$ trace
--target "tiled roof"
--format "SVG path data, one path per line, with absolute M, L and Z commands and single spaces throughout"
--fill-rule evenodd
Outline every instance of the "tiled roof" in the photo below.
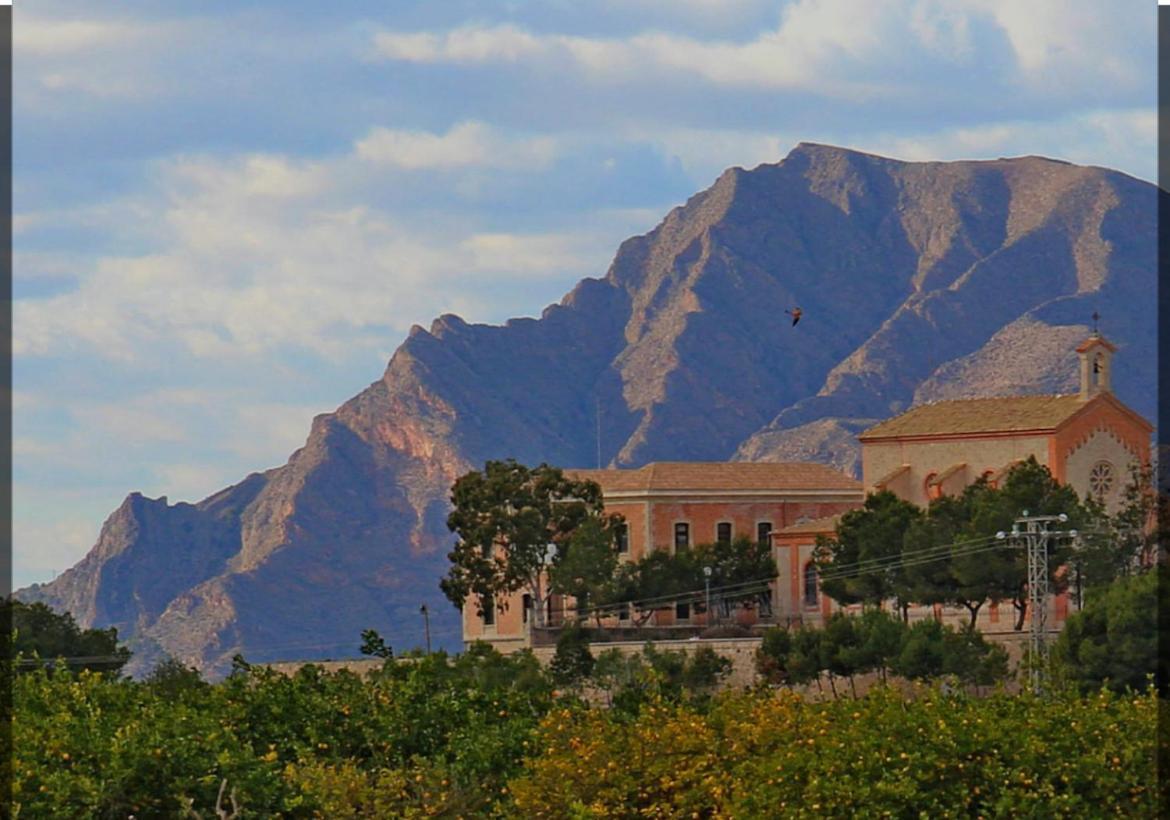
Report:
M 637 469 L 565 470 L 566 474 L 578 479 L 588 479 L 599 483 L 604 492 L 655 491 L 701 492 L 708 491 L 751 491 L 834 490 L 863 491 L 860 482 L 826 465 L 811 462 L 763 463 L 753 462 L 655 462 Z
M 1095 333 L 1082 342 L 1076 349 L 1076 353 L 1084 353 L 1095 345 L 1100 345 L 1112 352 L 1116 352 L 1117 348 L 1111 343 L 1103 337 Z
M 808 534 L 831 533 L 835 532 L 837 524 L 841 518 L 841 513 L 830 516 L 793 524 L 773 534 L 781 536 L 785 535 Z
M 1054 429 L 1085 405 L 1077 394 L 1043 395 L 951 400 L 921 405 L 868 429 L 858 437 L 862 441 L 881 438 L 940 434 L 969 434 Z

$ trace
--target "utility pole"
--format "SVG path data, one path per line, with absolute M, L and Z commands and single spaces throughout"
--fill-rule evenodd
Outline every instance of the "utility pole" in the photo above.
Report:
M 1024 510 L 1021 517 L 1014 522 L 1011 534 L 1015 539 L 1023 538 L 1027 554 L 1028 606 L 1030 610 L 1030 634 L 1029 639 L 1030 683 L 1033 694 L 1042 694 L 1047 668 L 1047 603 L 1049 592 L 1048 547 L 1050 538 L 1060 536 L 1077 537 L 1077 530 L 1062 531 L 1051 529 L 1053 523 L 1065 524 L 1068 519 L 1067 514 L 1035 516 L 1030 516 L 1028 511 Z M 1002 530 L 996 537 L 1002 540 L 1007 536 Z
M 429 612 L 426 604 L 422 604 L 420 607 L 420 612 L 423 616 L 424 620 L 425 635 L 426 649 L 427 655 L 431 654 L 431 643 L 429 625 Z
M 710 566 L 704 566 L 703 571 L 705 578 L 705 598 L 706 620 L 706 625 L 710 626 L 712 622 L 712 618 L 710 596 L 710 581 L 714 569 Z

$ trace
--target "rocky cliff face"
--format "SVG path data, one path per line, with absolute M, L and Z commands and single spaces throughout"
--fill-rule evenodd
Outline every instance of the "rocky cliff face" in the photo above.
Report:
M 449 485 L 460 473 L 498 456 L 570 466 L 595 466 L 599 405 L 602 461 L 623 467 L 670 459 L 820 460 L 856 472 L 855 432 L 918 401 L 962 396 L 1071 390 L 1076 378 L 1072 346 L 1085 335 L 1094 309 L 1105 317 L 1101 328 L 1121 349 L 1116 359 L 1115 392 L 1150 419 L 1154 415 L 1154 187 L 1116 172 L 1033 157 L 985 162 L 907 163 L 826 146 L 802 144 L 779 164 L 726 171 L 713 186 L 674 210 L 650 233 L 623 242 L 605 279 L 586 279 L 538 320 L 518 319 L 501 326 L 469 325 L 451 314 L 411 331 L 378 382 L 313 424 L 306 443 L 283 467 L 253 476 L 197 504 L 170 505 L 133 494 L 109 517 L 91 554 L 57 580 L 19 593 L 71 611 L 84 625 L 113 625 L 133 641 L 141 668 L 165 651 L 218 675 L 237 651 L 254 661 L 352 655 L 363 628 L 374 627 L 398 647 L 422 643 L 419 604 L 428 603 L 437 642 L 458 646 L 458 615 L 436 590 L 451 539 L 444 526 Z M 805 312 L 795 329 L 783 310 L 797 305 Z

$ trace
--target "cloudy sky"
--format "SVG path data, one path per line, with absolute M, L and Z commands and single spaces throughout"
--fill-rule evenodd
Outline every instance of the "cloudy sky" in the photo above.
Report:
M 95 541 L 102 522 L 130 490 L 193 502 L 253 471 L 279 465 L 304 441 L 312 415 L 330 410 L 376 379 L 411 325 L 450 311 L 482 323 L 538 313 L 584 276 L 602 276 L 621 239 L 650 230 L 667 210 L 711 183 L 723 168 L 779 161 L 800 140 L 832 143 L 905 159 L 958 159 L 1038 154 L 1111 167 L 1151 181 L 1155 174 L 1155 5 L 1147 0 L 794 0 L 457 0 L 408 2 L 36 1 L 15 4 L 14 237 L 15 584 L 48 580 L 80 559 Z

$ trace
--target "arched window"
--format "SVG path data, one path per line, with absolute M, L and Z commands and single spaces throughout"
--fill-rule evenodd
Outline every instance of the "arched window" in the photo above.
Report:
M 805 564 L 803 576 L 803 601 L 805 606 L 812 607 L 816 607 L 818 600 L 818 579 L 816 565 L 811 560 Z
M 720 543 L 730 543 L 733 535 L 733 526 L 731 522 L 718 522 L 716 528 L 716 541 Z
M 938 488 L 932 485 L 938 475 L 937 472 L 931 472 L 926 477 L 923 483 L 923 488 L 925 496 L 928 500 L 936 498 L 939 496 Z

